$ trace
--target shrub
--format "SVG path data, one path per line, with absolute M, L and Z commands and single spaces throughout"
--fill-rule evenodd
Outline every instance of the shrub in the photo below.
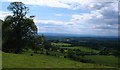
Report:
M 36 51 L 34 51 L 34 53 L 39 53 Z
M 48 52 L 46 52 L 46 55 L 50 55 L 50 53 Z
M 39 53 L 42 54 L 43 54 L 43 50 L 42 52 Z
M 33 56 L 33 54 L 30 54 L 30 56 Z
M 66 58 L 66 56 L 63 57 Z

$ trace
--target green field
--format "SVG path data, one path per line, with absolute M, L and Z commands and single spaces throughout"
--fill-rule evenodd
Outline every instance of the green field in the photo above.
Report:
M 109 66 L 105 66 L 97 64 L 83 63 L 75 61 L 70 60 L 66 58 L 62 58 L 51 56 L 39 54 L 35 54 L 32 56 L 30 56 L 30 53 L 22 54 L 17 54 L 7 53 L 3 53 L 3 61 L 2 59 L 3 63 L 3 68 L 110 68 Z
M 91 52 L 91 51 L 95 53 L 98 53 L 99 52 L 99 50 L 95 50 L 87 47 L 83 47 L 83 46 L 74 46 L 74 47 L 69 47 L 71 44 L 68 44 L 68 43 L 52 43 L 52 45 L 57 45 L 58 47 L 60 47 L 60 48 L 68 48 L 68 49 L 80 49 L 81 51 L 84 51 L 84 52 Z M 65 45 L 63 46 L 63 45 Z M 64 47 L 64 46 L 66 46 Z
M 92 52 L 90 51 L 97 53 L 100 51 L 89 48 L 80 46 L 75 46 L 77 47 L 60 47 L 62 48 L 75 49 L 80 49 L 81 51 L 88 52 Z
M 67 43 L 63 43 L 59 42 L 61 43 L 50 43 L 53 45 L 59 47 L 68 46 L 68 47 L 72 45 Z
M 117 67 L 118 65 L 118 58 L 113 56 L 109 56 L 105 55 L 106 56 L 102 55 L 92 55 L 94 56 L 89 55 L 88 57 L 88 55 L 84 57 L 88 58 L 91 59 L 91 60 L 96 62 L 96 64 L 102 64 L 103 65 Z

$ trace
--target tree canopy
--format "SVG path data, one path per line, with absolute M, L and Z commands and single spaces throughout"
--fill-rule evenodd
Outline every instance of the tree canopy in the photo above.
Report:
M 37 34 L 37 28 L 33 20 L 33 19 L 26 17 L 26 13 L 27 14 L 29 9 L 27 8 L 29 7 L 24 6 L 26 5 L 21 2 L 13 2 L 8 6 L 8 10 L 13 12 L 13 15 L 10 15 L 5 18 L 2 25 L 2 37 L 3 45 L 2 43 L 3 51 L 8 52 L 13 52 L 17 53 L 21 52 L 22 49 L 26 47 L 27 47 L 28 44 L 30 44 L 34 45 L 34 41 L 36 41 L 34 39 Z

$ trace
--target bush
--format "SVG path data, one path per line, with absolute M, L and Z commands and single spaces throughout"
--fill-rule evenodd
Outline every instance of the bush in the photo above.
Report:
M 33 54 L 30 54 L 30 56 L 33 56 Z
M 92 60 L 85 58 L 77 56 L 75 60 L 80 62 L 87 63 L 94 63 Z
M 39 53 L 36 51 L 34 51 L 34 53 Z
M 46 52 L 46 55 L 50 55 L 50 53 L 48 52 Z
M 43 50 L 42 52 L 39 53 L 42 54 L 43 54 Z
M 74 52 L 72 50 L 68 50 L 67 55 L 68 58 L 74 58 L 75 56 Z
M 63 57 L 66 58 L 66 56 Z

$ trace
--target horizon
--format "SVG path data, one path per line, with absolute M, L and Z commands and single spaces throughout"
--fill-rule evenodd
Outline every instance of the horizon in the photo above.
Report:
M 62 33 L 38 33 L 38 35 L 51 36 L 56 36 L 60 37 L 58 36 L 64 37 L 62 36 L 69 37 L 100 37 L 113 38 L 120 38 L 120 36 L 106 36 L 94 35 L 81 34 L 74 34 Z
M 92 36 L 113 36 L 118 37 L 118 29 L 119 25 L 118 22 L 118 18 L 120 15 L 118 12 L 118 1 L 116 0 L 112 1 L 108 1 L 102 0 L 104 1 L 90 0 L 82 1 L 84 0 L 68 0 L 70 1 L 62 0 L 33 0 L 27 1 L 29 0 L 1 0 L 0 3 L 1 7 L 0 12 L 0 19 L 4 20 L 4 18 L 8 15 L 12 15 L 12 13 L 11 12 L 7 10 L 8 5 L 9 7 L 10 2 L 16 1 L 20 1 L 24 3 L 29 9 L 29 14 L 28 12 L 27 17 L 32 16 L 30 15 L 35 15 L 35 19 L 34 17 L 33 19 L 38 29 L 38 33 L 52 33 L 69 34 L 85 35 Z

